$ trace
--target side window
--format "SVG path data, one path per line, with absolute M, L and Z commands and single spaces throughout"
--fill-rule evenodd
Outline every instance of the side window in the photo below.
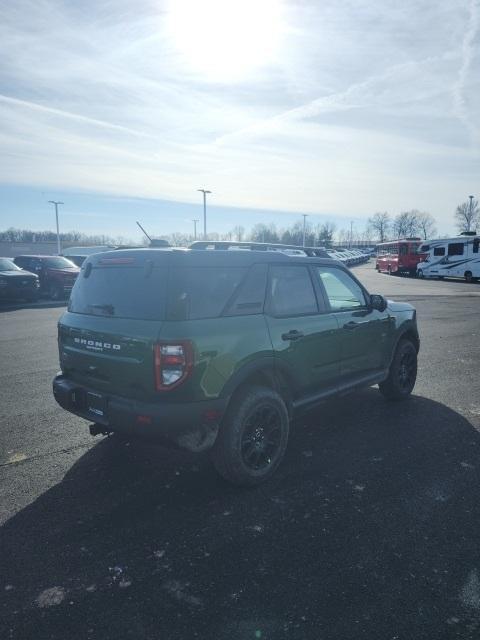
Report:
M 214 318 L 220 316 L 229 301 L 246 274 L 246 268 L 240 267 L 179 267 L 172 270 L 168 290 L 168 319 L 173 320 L 185 320 Z
M 400 247 L 399 254 L 402 255 L 408 255 L 408 245 L 401 245 Z
M 268 305 L 269 311 L 273 316 L 280 317 L 296 316 L 301 315 L 314 314 L 318 312 L 318 308 L 313 286 L 308 268 L 303 266 L 271 266 L 268 290 Z
M 262 313 L 264 305 L 267 277 L 267 264 L 256 264 L 251 267 L 233 299 L 229 304 L 227 309 L 223 314 L 227 316 L 250 315 Z
M 464 243 L 452 243 L 448 245 L 448 255 L 450 256 L 459 255 L 463 255 L 464 251 Z
M 318 267 L 318 274 L 325 289 L 330 306 L 333 311 L 339 311 L 355 309 L 366 306 L 365 296 L 360 286 L 345 272 L 339 269 L 324 267 Z
M 445 247 L 435 247 L 433 253 L 434 256 L 444 256 L 445 254 Z
M 477 253 L 479 252 L 479 248 L 480 240 L 477 238 L 475 238 L 473 242 L 473 253 Z

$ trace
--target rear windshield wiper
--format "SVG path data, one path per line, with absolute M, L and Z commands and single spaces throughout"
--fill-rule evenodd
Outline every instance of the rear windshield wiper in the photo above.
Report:
M 93 305 L 88 305 L 93 309 L 99 309 L 97 310 L 105 311 L 106 314 L 110 315 L 114 315 L 114 306 L 110 304 L 95 304 Z

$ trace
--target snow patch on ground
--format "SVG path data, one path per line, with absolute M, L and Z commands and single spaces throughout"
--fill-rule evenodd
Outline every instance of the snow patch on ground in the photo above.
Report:
M 66 594 L 64 588 L 56 586 L 42 591 L 36 599 L 36 603 L 38 607 L 43 608 L 60 605 L 65 598 Z
M 473 569 L 469 574 L 465 583 L 461 590 L 460 599 L 465 606 L 479 610 L 480 610 L 480 581 L 477 569 Z
M 165 582 L 163 586 L 166 591 L 178 601 L 183 602 L 187 604 L 195 607 L 199 607 L 203 606 L 203 602 L 201 598 L 192 595 L 187 593 L 185 589 L 188 585 L 188 583 L 181 583 L 180 581 L 172 580 L 172 581 Z

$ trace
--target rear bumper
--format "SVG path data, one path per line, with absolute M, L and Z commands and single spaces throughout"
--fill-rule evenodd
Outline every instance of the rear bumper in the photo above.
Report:
M 97 391 L 78 384 L 59 374 L 53 379 L 53 394 L 59 405 L 66 410 L 85 419 L 100 425 L 107 431 L 117 432 L 136 438 L 149 438 L 164 444 L 173 444 L 192 451 L 202 451 L 211 447 L 216 439 L 220 422 L 228 404 L 228 398 L 219 398 L 207 401 L 184 403 L 149 403 L 111 395 L 104 395 L 105 409 L 102 415 L 89 410 L 87 396 L 88 392 L 97 393 Z

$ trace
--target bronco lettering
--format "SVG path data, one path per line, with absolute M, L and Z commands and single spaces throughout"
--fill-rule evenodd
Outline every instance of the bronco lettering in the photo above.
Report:
M 81 338 L 76 337 L 73 341 L 77 344 L 85 345 L 88 348 L 96 350 L 121 350 L 121 345 L 117 344 L 113 344 L 108 342 L 102 342 L 98 341 L 88 340 Z

